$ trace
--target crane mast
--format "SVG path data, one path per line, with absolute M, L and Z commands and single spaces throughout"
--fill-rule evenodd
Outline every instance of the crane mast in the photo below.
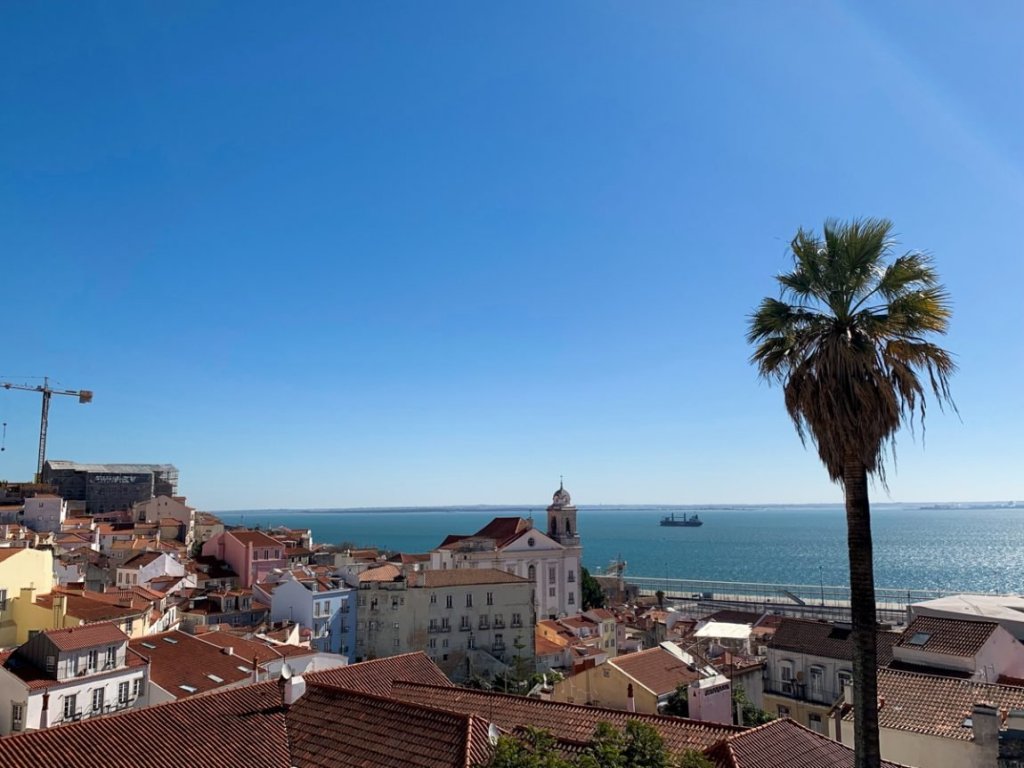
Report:
M 8 390 L 34 391 L 42 394 L 42 405 L 40 425 L 40 432 L 35 482 L 40 483 L 42 479 L 43 466 L 45 461 L 48 424 L 48 417 L 50 401 L 53 394 L 72 396 L 78 397 L 79 403 L 90 403 L 93 398 L 93 392 L 89 390 L 68 390 L 54 389 L 50 387 L 48 377 L 44 377 L 43 385 L 21 385 L 8 382 L 0 382 L 0 386 Z

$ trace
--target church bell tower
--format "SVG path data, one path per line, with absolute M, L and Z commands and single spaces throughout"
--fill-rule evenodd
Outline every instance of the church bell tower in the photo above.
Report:
M 571 496 L 564 488 L 564 483 L 560 482 L 560 488 L 554 493 L 552 503 L 547 509 L 547 535 L 565 547 L 579 547 L 579 539 L 577 525 L 577 509 L 572 503 Z

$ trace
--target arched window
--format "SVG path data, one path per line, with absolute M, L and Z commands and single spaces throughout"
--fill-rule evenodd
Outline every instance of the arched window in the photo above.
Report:
M 550 519 L 549 531 L 549 535 L 553 536 L 557 536 L 557 518 L 553 516 Z
M 531 582 L 536 580 L 536 566 L 532 564 L 528 566 L 528 578 Z
M 564 529 L 567 536 L 572 536 L 572 532 L 570 520 L 567 516 L 564 522 Z

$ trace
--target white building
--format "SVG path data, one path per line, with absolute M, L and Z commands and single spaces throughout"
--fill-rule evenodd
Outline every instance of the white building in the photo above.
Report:
M 128 637 L 112 623 L 100 623 L 72 628 L 41 632 L 13 651 L 0 654 L 0 735 L 49 727 L 145 705 L 148 686 L 148 667 L 142 659 L 128 652 Z
M 520 576 L 533 582 L 535 611 L 538 618 L 556 618 L 578 613 L 582 608 L 580 580 L 581 547 L 577 527 L 577 511 L 568 492 L 561 485 L 547 510 L 547 533 L 535 529 L 532 519 L 517 517 L 498 517 L 474 534 L 467 536 L 449 535 L 441 545 L 431 552 L 431 570 L 468 568 L 493 568 Z
M 128 588 L 136 586 L 149 587 L 153 580 L 162 577 L 185 577 L 185 568 L 180 562 L 166 553 L 149 551 L 141 553 L 133 557 L 116 569 L 116 584 L 118 588 Z
M 59 496 L 48 494 L 43 494 L 25 499 L 23 524 L 35 532 L 58 532 L 62 530 L 62 526 L 67 515 L 67 502 Z

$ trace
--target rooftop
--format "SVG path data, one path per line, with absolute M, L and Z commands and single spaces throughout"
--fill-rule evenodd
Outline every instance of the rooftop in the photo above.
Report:
M 972 657 L 976 655 L 999 627 L 998 623 L 982 621 L 961 620 L 940 617 L 918 616 L 911 623 L 894 645 L 900 648 L 920 650 L 925 652 L 962 657 Z
M 606 663 L 618 668 L 631 678 L 658 696 L 673 693 L 679 684 L 692 682 L 700 677 L 699 672 L 672 653 L 659 646 L 650 649 L 613 658 Z
M 510 730 L 523 725 L 533 726 L 552 731 L 557 737 L 582 743 L 589 741 L 598 723 L 608 722 L 621 730 L 629 720 L 639 720 L 656 728 L 670 750 L 701 749 L 711 746 L 725 737 L 742 731 L 738 727 L 703 723 L 682 718 L 634 713 L 624 711 L 550 701 L 469 689 L 427 685 L 395 681 L 392 695 L 397 698 L 453 711 L 483 715 L 503 729 Z
M 429 588 L 437 588 L 457 586 L 500 584 L 530 584 L 528 579 L 496 569 L 488 568 L 462 568 L 446 570 L 429 570 L 410 573 L 408 577 L 408 585 Z
M 110 623 L 97 623 L 72 628 L 44 631 L 45 636 L 61 651 L 78 650 L 100 645 L 125 642 L 129 638 L 118 627 Z
M 852 661 L 853 652 L 852 629 L 821 621 L 785 617 L 780 623 L 769 643 L 770 648 L 839 660 Z M 892 646 L 901 636 L 892 632 L 879 631 L 877 635 L 877 666 L 887 666 L 892 660 Z
M 786 717 L 743 732 L 731 735 L 709 751 L 708 755 L 718 768 L 854 768 L 854 753 L 852 749 L 823 735 L 814 732 Z M 882 760 L 884 768 L 900 768 L 897 764 Z
M 969 723 L 965 726 L 965 718 L 971 718 L 974 704 L 980 701 L 990 702 L 1001 710 L 1024 709 L 1024 688 L 887 669 L 880 669 L 878 676 L 878 694 L 883 703 L 879 708 L 879 727 L 909 731 L 951 739 L 968 741 L 973 739 L 973 731 Z M 852 722 L 853 714 L 851 710 L 843 718 Z

